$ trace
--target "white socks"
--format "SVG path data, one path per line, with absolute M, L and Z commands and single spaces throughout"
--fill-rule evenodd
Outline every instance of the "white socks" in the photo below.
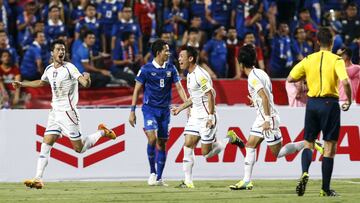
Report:
M 190 184 L 192 184 L 193 177 L 192 176 L 192 169 L 194 165 L 194 150 L 185 146 L 182 148 L 184 149 L 183 166 L 183 170 L 185 174 L 185 183 Z
M 243 181 L 248 182 L 250 181 L 254 164 L 255 164 L 256 154 L 256 149 L 254 148 L 246 148 L 246 156 L 244 162 L 245 166 L 244 167 L 244 176 Z
M 86 136 L 82 136 L 81 138 L 83 145 L 83 147 L 80 153 L 83 153 L 84 152 L 95 144 L 104 133 L 103 130 L 99 130 L 101 131 L 98 131 L 92 134 Z
M 301 141 L 297 142 L 292 142 L 287 144 L 281 148 L 279 153 L 277 157 L 280 158 L 289 154 L 291 154 L 301 150 L 304 148 L 304 141 Z
M 38 160 L 37 165 L 37 169 L 35 178 L 38 179 L 42 179 L 45 168 L 47 166 L 50 153 L 52 146 L 49 145 L 45 143 L 42 143 L 41 146 L 40 154 Z

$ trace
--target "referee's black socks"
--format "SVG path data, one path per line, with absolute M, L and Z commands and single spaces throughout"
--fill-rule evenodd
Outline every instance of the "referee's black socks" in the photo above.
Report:
M 312 150 L 308 148 L 305 148 L 302 153 L 302 171 L 303 173 L 306 172 L 308 173 L 310 165 L 312 161 Z
M 335 158 L 323 157 L 322 164 L 322 189 L 326 192 L 330 190 L 330 183 L 333 169 L 334 159 Z

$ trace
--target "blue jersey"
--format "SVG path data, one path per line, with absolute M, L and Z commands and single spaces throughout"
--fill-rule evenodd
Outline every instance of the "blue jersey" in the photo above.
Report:
M 121 19 L 122 20 L 118 21 L 114 26 L 113 24 L 112 33 L 112 37 L 116 37 L 117 39 L 121 39 L 121 34 L 124 32 L 130 32 L 135 34 L 136 41 L 137 40 L 138 40 L 141 34 L 140 32 L 140 28 L 138 23 L 133 20 L 131 20 L 127 22 L 126 21 Z
M 125 1 L 126 0 L 119 0 L 121 1 L 113 0 L 109 2 L 103 0 L 97 8 L 97 12 L 101 14 L 100 22 L 101 22 L 103 28 L 103 32 L 108 36 L 110 36 L 112 32 L 112 25 L 115 24 L 118 18 L 118 12 L 122 11 Z
M 293 60 L 291 46 L 291 41 L 289 37 L 287 36 L 278 36 L 278 35 L 274 37 L 272 44 L 272 51 L 271 55 L 270 64 L 271 70 L 276 71 L 281 71 L 292 66 Z
M 78 21 L 85 17 L 85 15 L 84 8 L 83 8 L 79 6 L 75 8 L 74 8 L 71 13 L 71 20 L 74 20 L 72 21 L 78 20 Z
M 204 30 L 208 27 L 208 24 L 205 15 L 205 1 L 203 0 L 193 0 L 195 1 L 191 1 L 190 6 L 190 13 L 192 17 L 196 16 L 201 18 L 201 29 Z
M 313 51 L 312 46 L 311 48 L 307 42 L 303 42 L 301 43 L 296 40 L 294 40 L 292 44 L 292 46 L 293 56 L 296 57 L 301 54 L 304 58 L 305 57 L 310 54 L 314 52 Z
M 65 34 L 66 35 L 67 33 L 65 27 L 65 26 L 61 21 L 61 20 L 56 24 L 51 20 L 49 19 L 45 27 L 45 35 L 47 39 L 47 41 L 51 43 L 53 41 L 59 37 L 60 36 Z
M 18 31 L 17 36 L 17 40 L 18 44 L 24 48 L 26 46 L 30 45 L 32 42 L 32 28 L 35 24 L 37 22 L 37 18 L 34 16 L 31 20 L 31 25 L 26 26 L 24 30 L 20 31 Z M 17 26 L 18 26 L 25 23 L 25 19 L 24 14 L 20 14 L 17 18 Z
M 87 17 L 85 17 L 85 18 L 79 21 L 76 25 L 75 31 L 76 33 L 80 33 L 80 29 L 84 26 L 85 26 L 90 30 L 94 32 L 96 39 L 95 44 L 93 48 L 96 52 L 100 51 L 101 47 L 101 38 L 102 30 L 100 22 L 95 18 L 91 20 Z
M 80 73 L 82 73 L 86 70 L 85 69 L 82 63 L 85 62 L 89 62 L 90 60 L 90 52 L 88 47 L 83 43 L 77 46 L 76 52 L 73 52 L 72 55 L 72 62 L 78 69 Z
M 36 61 L 42 59 L 41 52 L 41 47 L 39 44 L 35 43 L 33 43 L 26 51 L 21 64 L 20 69 L 21 75 L 26 76 L 24 77 L 30 78 L 35 76 L 38 74 L 37 65 Z
M 211 40 L 207 42 L 204 46 L 204 50 L 207 52 L 210 66 L 215 72 L 218 77 L 220 77 L 224 78 L 226 73 L 227 67 L 227 48 L 225 42 L 222 40 L 211 39 Z
M 232 4 L 231 0 L 213 0 L 211 4 L 209 5 L 209 9 L 211 12 L 212 18 L 218 22 L 221 25 L 228 27 L 230 20 L 232 8 Z
M 188 10 L 183 8 L 184 9 L 179 10 L 171 9 L 165 9 L 164 14 L 164 20 L 168 20 L 172 18 L 174 17 L 172 16 L 178 16 L 183 19 L 187 21 L 189 20 L 189 17 Z M 165 26 L 164 30 L 167 32 L 172 32 L 176 35 L 175 36 L 183 35 L 183 34 L 185 30 L 185 25 L 181 23 L 177 23 L 173 22 L 163 25 Z
M 161 68 L 153 59 L 153 63 L 148 63 L 142 67 L 139 71 L 135 80 L 138 82 L 142 83 L 144 91 L 143 104 L 151 107 L 162 108 L 169 108 L 171 101 L 172 84 L 179 82 L 180 78 L 175 66 L 171 64 L 165 63 Z

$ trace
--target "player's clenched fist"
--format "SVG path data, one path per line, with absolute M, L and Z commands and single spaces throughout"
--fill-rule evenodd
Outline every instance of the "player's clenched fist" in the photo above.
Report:
M 17 89 L 21 87 L 22 87 L 22 82 L 18 81 L 14 81 L 13 83 L 12 81 L 12 84 L 15 89 Z

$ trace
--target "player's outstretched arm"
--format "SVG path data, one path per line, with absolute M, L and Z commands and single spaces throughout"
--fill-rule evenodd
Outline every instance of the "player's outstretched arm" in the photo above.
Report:
M 350 83 L 348 79 L 346 79 L 341 81 L 343 85 L 345 92 L 345 93 L 347 97 L 347 101 L 341 106 L 343 111 L 347 111 L 349 109 L 352 102 L 352 95 Z
M 17 81 L 13 81 L 12 84 L 15 89 L 17 89 L 21 87 L 33 87 L 35 88 L 44 86 L 48 84 L 49 83 L 43 80 L 35 80 L 33 81 L 22 81 L 24 82 Z
M 90 74 L 86 72 L 84 72 L 82 77 L 81 75 L 78 79 L 79 82 L 83 87 L 88 88 L 92 85 L 91 84 Z
M 132 100 L 131 109 L 129 117 L 129 122 L 132 127 L 135 127 L 136 121 L 136 117 L 135 110 L 138 98 L 139 95 L 143 85 L 141 84 L 143 83 L 137 82 L 136 82 L 133 94 Z

